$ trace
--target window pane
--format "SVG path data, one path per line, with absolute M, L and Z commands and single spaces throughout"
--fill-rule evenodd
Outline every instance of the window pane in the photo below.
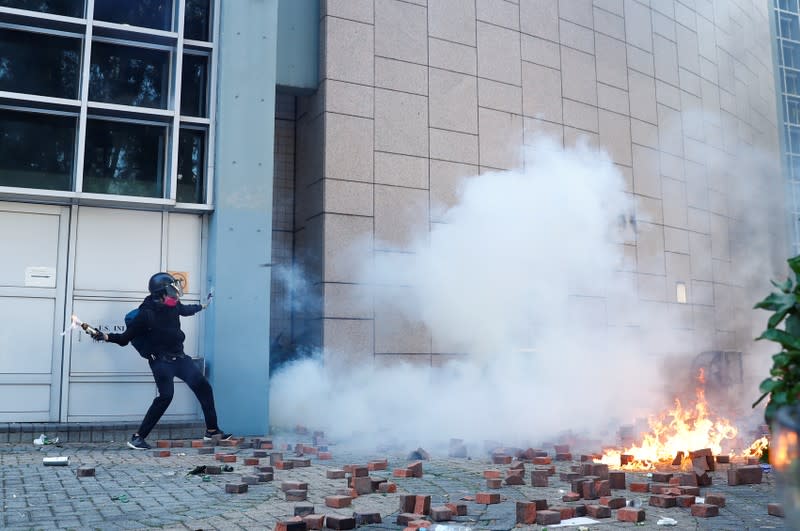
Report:
M 0 185 L 7 186 L 56 190 L 71 190 L 74 157 L 76 128 L 76 117 L 56 116 L 49 114 L 19 112 L 0 109 Z
M 182 75 L 181 104 L 181 114 L 185 115 L 201 117 L 207 116 L 206 108 L 207 98 L 207 72 L 208 60 L 207 56 L 202 56 L 185 54 L 183 62 Z
M 800 44 L 791 41 L 781 40 L 782 44 L 784 65 L 791 68 L 800 69 Z
M 83 190 L 89 192 L 150 197 L 162 197 L 165 150 L 167 126 L 144 125 L 92 119 L 87 121 Z
M 186 0 L 185 6 L 184 29 L 184 38 L 189 39 L 205 41 L 209 41 L 210 15 L 209 0 Z
M 78 98 L 80 55 L 81 40 L 76 38 L 60 37 L 37 33 L 0 29 L 0 90 L 73 99 Z
M 40 12 L 81 18 L 84 12 L 84 0 L 0 0 L 0 6 L 36 11 Z
M 93 101 L 163 109 L 167 108 L 169 69 L 169 52 L 165 51 L 139 48 L 97 42 L 92 44 L 89 93 L 89 99 Z
M 786 69 L 781 69 L 784 78 L 785 86 L 785 92 L 788 94 L 800 94 L 800 86 L 798 72 Z
M 786 96 L 787 108 L 787 122 L 797 125 L 800 125 L 800 98 Z
M 794 40 L 800 40 L 800 26 L 798 26 L 798 16 L 794 14 L 778 13 L 778 19 L 782 38 L 788 38 Z
M 777 3 L 779 8 L 789 11 L 797 12 L 797 0 L 778 0 Z
M 170 31 L 172 30 L 172 15 L 173 9 L 171 0 L 95 0 L 94 9 L 94 18 L 97 20 Z
M 190 129 L 180 129 L 177 176 L 177 191 L 176 198 L 178 202 L 195 203 L 203 203 L 203 194 L 205 182 L 205 131 Z

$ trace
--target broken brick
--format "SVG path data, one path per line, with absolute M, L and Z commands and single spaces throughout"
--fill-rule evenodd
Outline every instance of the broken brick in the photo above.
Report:
M 462 503 L 446 503 L 445 507 L 449 508 L 455 516 L 467 516 L 467 508 L 466 504 Z
M 397 486 L 395 483 L 386 481 L 388 482 L 382 482 L 378 487 L 378 492 L 383 493 L 393 493 L 397 491 Z
M 711 485 L 712 483 L 712 477 L 707 473 L 705 473 L 701 475 L 697 475 L 697 485 L 701 487 L 706 487 Z
M 356 525 L 355 520 L 352 516 L 344 516 L 333 514 L 328 514 L 325 520 L 325 524 L 326 528 L 336 530 L 344 530 L 355 529 Z
M 638 523 L 639 522 L 644 522 L 646 518 L 646 514 L 644 509 L 640 509 L 629 507 L 624 507 L 617 510 L 617 521 Z
M 602 505 L 592 505 L 586 505 L 587 515 L 592 518 L 600 519 L 605 518 L 611 518 L 611 510 L 608 506 Z
M 227 493 L 232 493 L 236 494 L 248 492 L 248 485 L 244 483 L 227 483 L 225 489 Z
M 693 495 L 684 494 L 676 497 L 676 505 L 679 507 L 686 508 L 690 507 L 695 504 L 696 497 Z
M 537 513 L 536 503 L 532 502 L 522 501 L 516 501 L 516 524 L 531 524 L 536 523 Z
M 556 511 L 548 510 L 543 510 L 541 511 L 537 511 L 536 518 L 536 524 L 541 525 L 550 525 L 559 524 L 561 520 L 560 512 Z
M 719 507 L 725 507 L 726 503 L 726 498 L 724 494 L 718 493 L 709 493 L 711 492 L 705 494 L 705 504 L 711 504 L 715 505 Z
M 453 515 L 452 510 L 445 506 L 430 507 L 430 516 L 431 520 L 438 522 L 451 520 Z
M 674 496 L 660 495 L 657 494 L 650 496 L 649 505 L 656 507 L 664 508 L 675 507 L 676 505 L 676 500 Z
M 325 496 L 325 505 L 332 508 L 340 508 L 347 507 L 351 505 L 352 499 L 350 496 L 337 495 Z
M 691 506 L 691 515 L 693 516 L 705 518 L 710 517 L 714 517 L 719 515 L 719 507 L 715 505 L 703 503 L 701 504 L 695 504 Z
M 610 508 L 615 510 L 625 506 L 626 502 L 625 498 L 619 497 L 604 496 L 599 499 L 600 505 L 604 505 Z
M 496 493 L 478 492 L 475 497 L 475 502 L 479 504 L 496 504 L 500 503 L 500 494 Z
M 785 512 L 781 503 L 769 503 L 767 507 L 768 511 L 768 514 L 773 516 L 780 517 L 785 517 Z

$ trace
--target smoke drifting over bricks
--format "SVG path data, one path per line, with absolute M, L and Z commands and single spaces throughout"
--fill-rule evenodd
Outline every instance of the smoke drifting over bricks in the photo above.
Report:
M 464 179 L 454 205 L 430 205 L 437 222 L 388 245 L 370 241 L 369 247 L 344 250 L 367 287 L 363 306 L 381 317 L 376 320 L 376 356 L 360 359 L 347 352 L 329 352 L 285 366 L 273 376 L 271 384 L 271 423 L 280 427 L 300 423 L 324 430 L 329 437 L 346 438 L 354 435 L 366 445 L 389 443 L 435 447 L 454 436 L 474 444 L 490 439 L 513 445 L 535 444 L 568 429 L 614 442 L 617 427 L 672 405 L 662 363 L 664 354 L 697 353 L 688 333 L 680 333 L 692 309 L 675 301 L 674 279 L 636 274 L 648 269 L 647 231 L 662 231 L 661 221 L 629 192 L 631 185 L 606 154 L 581 146 L 564 151 L 544 138 L 525 152 L 525 171 L 490 172 Z M 382 339 L 411 333 L 420 334 L 435 354 L 402 352 L 403 363 L 387 363 L 394 350 Z M 657 302 L 665 294 L 673 297 L 673 303 Z M 399 252 L 372 252 L 385 247 Z

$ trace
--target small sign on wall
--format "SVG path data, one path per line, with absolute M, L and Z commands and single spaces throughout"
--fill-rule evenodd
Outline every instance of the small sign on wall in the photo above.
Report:
M 189 293 L 189 273 L 181 271 L 166 271 L 176 279 L 176 281 L 180 283 L 183 293 Z
M 52 288 L 56 287 L 56 269 L 51 267 L 37 266 L 30 266 L 25 268 L 25 287 L 43 287 Z

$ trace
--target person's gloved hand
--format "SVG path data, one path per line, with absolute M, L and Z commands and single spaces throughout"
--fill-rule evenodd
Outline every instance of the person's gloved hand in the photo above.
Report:
M 105 341 L 107 340 L 107 336 L 103 333 L 99 331 L 95 331 L 95 333 L 91 334 L 92 339 L 96 341 Z

